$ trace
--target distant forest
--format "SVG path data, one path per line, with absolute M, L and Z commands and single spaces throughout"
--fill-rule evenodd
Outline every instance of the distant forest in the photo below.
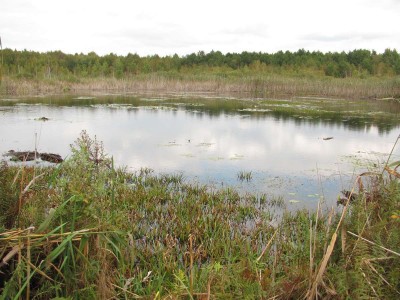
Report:
M 2 57 L 2 74 L 11 77 L 33 79 L 53 78 L 57 79 L 72 80 L 84 77 L 88 78 L 107 77 L 124 78 L 144 74 L 159 73 L 178 78 L 187 74 L 210 73 L 219 74 L 223 76 L 242 74 L 255 74 L 278 73 L 284 75 L 311 76 L 330 76 L 340 78 L 350 77 L 365 78 L 373 76 L 381 77 L 388 77 L 400 75 L 400 54 L 395 50 L 388 49 L 381 53 L 361 49 L 348 52 L 333 53 L 311 52 L 301 49 L 296 52 L 280 51 L 272 54 L 257 52 L 230 53 L 224 54 L 219 51 L 213 51 L 206 53 L 202 51 L 184 56 L 175 55 L 162 57 L 155 55 L 142 57 L 136 54 L 130 54 L 123 56 L 112 54 L 100 56 L 93 52 L 86 54 L 66 54 L 60 51 L 56 51 L 43 53 L 25 50 L 21 51 L 5 49 L 1 51 Z

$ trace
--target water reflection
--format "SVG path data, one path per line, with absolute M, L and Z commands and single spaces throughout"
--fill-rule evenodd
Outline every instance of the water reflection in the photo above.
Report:
M 315 207 L 320 195 L 325 194 L 328 204 L 333 204 L 339 191 L 350 184 L 355 168 L 346 157 L 364 157 L 378 163 L 385 160 L 385 156 L 379 154 L 389 152 L 399 133 L 399 104 L 394 108 L 391 102 L 386 106 L 375 107 L 371 104 L 349 103 L 311 103 L 282 101 L 205 99 L 166 98 L 158 99 L 135 97 L 105 97 L 92 99 L 65 98 L 25 99 L 26 105 L 21 105 L 21 101 L 2 101 L 0 108 L 0 151 L 33 149 L 36 140 L 39 151 L 60 153 L 64 156 L 69 155 L 69 146 L 79 135 L 82 128 L 104 142 L 106 150 L 113 155 L 117 164 L 126 165 L 133 169 L 148 167 L 160 172 L 182 172 L 189 181 L 211 182 L 217 186 L 235 185 L 244 191 L 263 192 L 270 194 L 282 194 L 291 205 Z M 253 171 L 253 179 L 249 183 L 237 181 L 237 172 L 244 171 Z M 46 122 L 41 122 L 34 119 L 43 116 L 51 119 Z M 323 137 L 334 137 L 327 142 Z M 400 155 L 398 148 L 394 154 Z

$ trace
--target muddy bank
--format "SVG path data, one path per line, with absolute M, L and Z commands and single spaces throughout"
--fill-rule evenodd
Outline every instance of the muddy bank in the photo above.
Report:
M 62 157 L 58 154 L 50 153 L 40 153 L 36 151 L 17 151 L 11 150 L 4 154 L 4 156 L 9 156 L 11 161 L 31 161 L 39 159 L 52 163 L 59 163 L 63 162 L 63 161 Z

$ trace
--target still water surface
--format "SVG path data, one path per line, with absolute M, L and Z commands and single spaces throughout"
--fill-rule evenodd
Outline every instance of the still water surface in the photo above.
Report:
M 333 205 L 342 189 L 350 189 L 356 175 L 365 170 L 365 161 L 380 164 L 386 161 L 387 156 L 400 132 L 400 104 L 391 102 L 331 101 L 320 99 L 269 100 L 259 99 L 249 99 L 245 100 L 168 95 L 159 96 L 119 96 L 111 95 L 92 97 L 60 97 L 25 99 L 4 99 L 0 101 L 0 153 L 10 150 L 34 150 L 36 141 L 38 151 L 57 153 L 65 157 L 70 154 L 69 147 L 83 130 L 103 141 L 106 152 L 112 155 L 117 165 L 125 166 L 134 171 L 144 167 L 154 169 L 156 173 L 181 173 L 188 182 L 208 183 L 215 188 L 233 186 L 243 192 L 264 193 L 284 198 L 290 208 L 302 207 L 315 208 L 319 199 L 324 196 L 326 206 Z M 239 180 L 237 174 L 241 171 L 252 172 L 252 179 L 248 182 Z M 394 152 L 394 159 L 399 159 L 400 151 L 398 146 Z M 51 120 L 44 122 L 36 119 L 46 117 Z

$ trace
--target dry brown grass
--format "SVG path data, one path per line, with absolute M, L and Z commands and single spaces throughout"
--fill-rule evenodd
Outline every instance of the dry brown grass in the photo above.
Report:
M 123 79 L 109 78 L 81 79 L 74 82 L 59 80 L 35 80 L 4 78 L 0 90 L 0 94 L 16 96 L 27 95 L 44 95 L 62 93 L 97 92 L 103 91 L 123 93 L 138 92 L 172 92 L 183 93 L 188 92 L 230 94 L 242 93 L 254 97 L 270 97 L 279 98 L 291 96 L 306 96 L 335 97 L 350 99 L 398 98 L 400 94 L 400 82 L 397 78 L 385 79 L 373 78 L 365 79 L 349 78 L 341 79 L 325 77 L 317 78 L 297 78 L 279 75 L 263 76 L 246 76 L 238 78 L 221 78 L 209 76 L 194 76 L 188 75 L 182 79 L 170 78 L 160 75 L 149 75 L 145 77 L 121 78 Z

